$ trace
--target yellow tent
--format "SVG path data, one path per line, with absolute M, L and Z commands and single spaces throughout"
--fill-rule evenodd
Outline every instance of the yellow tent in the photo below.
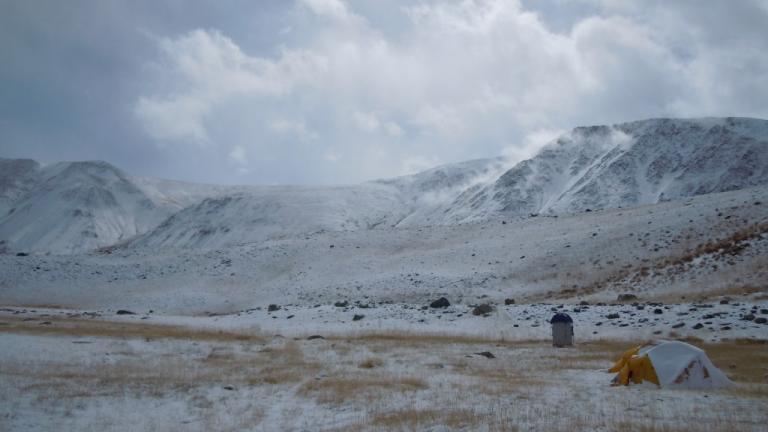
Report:
M 711 362 L 704 351 L 692 345 L 677 341 L 658 341 L 632 348 L 623 353 L 621 357 L 608 372 L 617 374 L 613 380 L 612 385 L 621 385 L 638 384 L 648 381 L 661 387 L 696 388 L 711 388 L 731 386 L 732 382 Z
M 649 381 L 655 384 L 659 385 L 659 381 L 650 358 L 646 355 L 640 356 L 638 354 L 643 345 L 639 345 L 624 352 L 620 358 L 609 371 L 611 373 L 618 373 L 614 379 L 611 385 L 629 385 L 630 380 L 635 384 L 639 384 L 645 381 Z

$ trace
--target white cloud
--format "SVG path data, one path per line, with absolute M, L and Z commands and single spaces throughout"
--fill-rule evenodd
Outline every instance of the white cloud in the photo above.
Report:
M 305 141 L 309 141 L 318 139 L 318 134 L 308 128 L 303 120 L 295 121 L 284 119 L 278 119 L 269 124 L 270 129 L 280 134 L 287 134 Z
M 346 20 L 351 18 L 351 15 L 348 11 L 345 3 L 340 0 L 301 0 L 302 4 L 312 10 L 315 14 L 342 20 Z
M 661 116 L 742 115 L 767 116 L 768 87 L 761 84 L 768 80 L 768 42 L 760 29 L 740 32 L 741 22 L 758 13 L 752 10 L 713 28 L 710 8 L 695 2 L 629 2 L 617 0 L 584 0 L 603 12 L 577 20 L 566 32 L 551 30 L 539 14 L 525 10 L 517 0 L 436 0 L 405 5 L 394 24 L 361 15 L 364 3 L 335 0 L 299 0 L 300 9 L 311 11 L 307 22 L 289 23 L 292 42 L 270 57 L 250 55 L 233 40 L 216 30 L 198 30 L 158 42 L 166 59 L 155 78 L 170 92 L 147 92 L 136 102 L 135 113 L 149 135 L 158 140 L 268 145 L 271 136 L 280 136 L 281 155 L 303 154 L 301 163 L 318 165 L 317 177 L 342 182 L 392 175 L 432 164 L 502 154 L 514 159 L 528 157 L 557 131 L 583 124 L 599 124 Z M 753 3 L 745 1 L 714 14 L 723 17 Z
M 561 129 L 540 129 L 531 132 L 524 137 L 521 144 L 517 143 L 504 148 L 501 153 L 506 160 L 509 166 L 524 160 L 529 159 L 535 155 L 537 151 L 546 145 L 551 143 L 563 134 L 567 133 L 567 130 Z
M 195 30 L 176 39 L 161 39 L 159 43 L 168 63 L 158 66 L 162 71 L 161 79 L 171 88 L 178 88 L 174 93 L 140 97 L 135 108 L 135 114 L 150 135 L 157 139 L 202 141 L 208 138 L 206 119 L 215 110 L 233 99 L 245 97 L 279 97 L 285 95 L 297 86 L 310 83 L 325 67 L 322 58 L 302 50 L 285 51 L 275 61 L 248 56 L 230 39 L 217 31 Z
M 234 146 L 231 150 L 228 156 L 233 161 L 239 164 L 243 165 L 247 163 L 245 148 L 242 146 Z

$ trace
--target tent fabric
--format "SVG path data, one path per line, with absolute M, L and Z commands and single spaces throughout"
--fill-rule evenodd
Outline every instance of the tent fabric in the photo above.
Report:
M 654 383 L 663 388 L 715 388 L 729 386 L 733 384 L 709 359 L 704 351 L 692 345 L 677 341 L 660 341 L 635 347 L 625 352 L 609 371 L 617 374 L 613 381 L 614 385 L 639 384 L 646 381 Z

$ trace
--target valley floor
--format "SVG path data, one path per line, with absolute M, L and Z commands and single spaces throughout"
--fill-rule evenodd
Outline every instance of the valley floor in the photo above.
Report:
M 378 308 L 331 307 L 254 310 L 228 315 L 173 317 L 153 314 L 115 315 L 115 311 L 85 311 L 31 308 L 2 308 L 0 319 L 0 430 L 308 430 L 348 431 L 371 430 L 596 430 L 701 431 L 762 430 L 768 419 L 768 330 L 766 325 L 734 318 L 755 309 L 758 318 L 768 305 L 760 301 L 732 301 L 726 304 L 660 306 L 662 315 L 634 306 L 521 305 L 501 307 L 487 317 L 470 315 L 454 306 L 438 311 L 396 304 Z M 612 376 L 605 371 L 621 352 L 647 337 L 660 330 L 659 337 L 684 337 L 706 350 L 709 356 L 737 385 L 732 389 L 703 391 L 659 390 L 653 386 L 609 387 Z M 577 344 L 572 348 L 554 349 L 548 341 L 548 325 L 544 322 L 553 309 L 569 311 L 576 321 Z M 716 314 L 709 329 L 691 330 L 694 321 L 705 320 L 703 314 Z M 365 318 L 351 323 L 351 315 L 362 310 Z M 653 326 L 639 327 L 638 321 L 648 317 Z M 690 322 L 683 327 L 671 328 L 681 319 Z M 615 313 L 621 318 L 608 319 L 604 316 Z

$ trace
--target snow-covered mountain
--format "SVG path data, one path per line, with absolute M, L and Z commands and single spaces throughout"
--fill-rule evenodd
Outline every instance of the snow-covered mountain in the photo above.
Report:
M 337 187 L 238 187 L 205 185 L 132 177 L 104 162 L 69 162 L 42 167 L 32 160 L 0 160 L 0 246 L 3 250 L 64 253 L 83 251 L 133 238 L 135 247 L 197 247 L 212 248 L 320 232 L 464 223 L 496 217 L 526 217 L 532 213 L 561 214 L 655 203 L 699 195 L 768 184 L 768 121 L 742 118 L 708 118 L 704 119 L 655 119 L 615 125 L 576 128 L 543 148 L 535 157 L 510 167 L 501 159 L 487 159 L 442 166 L 414 175 Z
M 116 243 L 145 232 L 155 227 L 172 214 L 206 196 L 216 195 L 226 188 L 132 177 L 106 162 L 91 161 L 83 162 L 62 162 L 43 167 L 35 161 L 0 159 L 0 250 L 65 253 L 78 252 Z
M 491 214 L 504 213 L 522 216 L 532 213 L 546 213 L 557 214 L 649 204 L 709 193 L 734 190 L 768 183 L 768 121 L 742 118 L 709 118 L 688 120 L 672 119 L 655 119 L 609 126 L 579 127 L 544 147 L 534 158 L 521 162 L 489 184 L 468 189 L 441 210 L 446 216 L 444 223 L 481 219 Z

